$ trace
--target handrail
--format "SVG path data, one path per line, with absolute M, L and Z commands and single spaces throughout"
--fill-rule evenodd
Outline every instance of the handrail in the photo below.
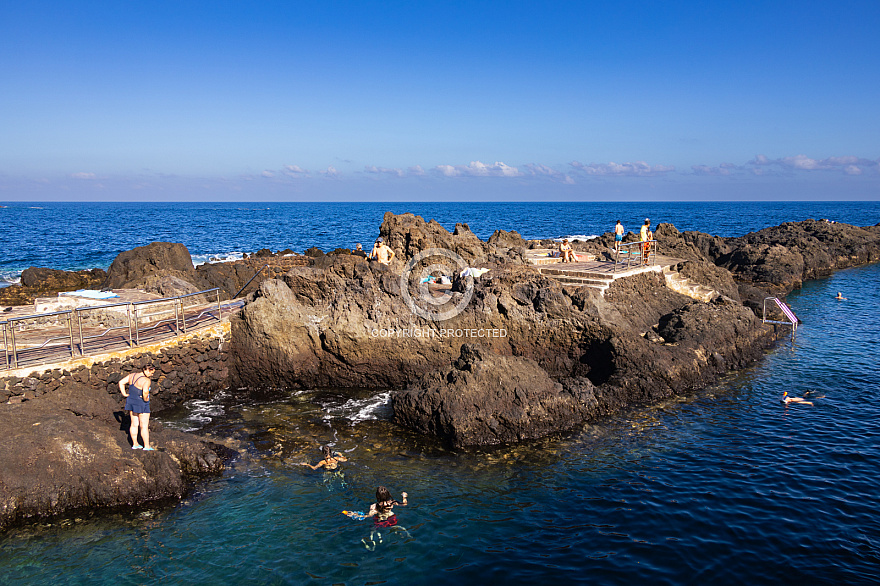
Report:
M 650 264 L 654 265 L 656 261 L 656 255 L 658 240 L 651 240 L 649 241 L 640 241 L 625 243 L 619 243 L 615 252 L 613 272 L 616 273 L 618 265 L 620 262 L 621 249 L 627 249 L 621 253 L 626 255 L 625 262 L 626 270 L 633 266 L 638 266 Z M 632 262 L 634 256 L 638 256 L 637 262 Z M 645 251 L 645 245 L 649 245 Z M 635 252 L 630 249 L 636 248 Z
M 786 303 L 782 301 L 777 297 L 766 297 L 763 302 L 762 313 L 762 323 L 766 323 L 791 326 L 793 336 L 800 322 L 796 316 Z M 782 312 L 784 317 L 788 318 L 789 321 L 780 321 L 767 319 L 767 301 L 773 301 Z
M 19 367 L 24 353 L 42 349 L 48 346 L 51 342 L 67 338 L 69 343 L 61 346 L 53 345 L 54 348 L 68 347 L 71 359 L 76 356 L 78 346 L 80 357 L 86 354 L 85 341 L 100 338 L 112 331 L 128 329 L 127 343 L 129 347 L 140 345 L 140 333 L 155 329 L 173 321 L 172 331 L 178 336 L 187 329 L 187 317 L 185 312 L 184 299 L 200 295 L 206 295 L 216 291 L 217 295 L 217 321 L 222 321 L 222 307 L 219 287 L 172 297 L 134 302 L 123 302 L 81 307 L 60 311 L 8 318 L 0 322 L 3 332 L 4 357 L 6 370 Z M 62 336 L 50 336 L 39 345 L 34 344 L 22 349 L 16 347 L 15 322 L 53 317 L 66 315 L 67 327 L 67 334 Z M 124 325 L 112 326 L 98 334 L 88 334 L 83 331 L 83 314 L 95 310 L 102 310 L 116 307 L 128 308 L 121 317 L 128 323 Z M 173 304 L 173 317 L 166 319 L 160 319 L 143 327 L 139 327 L 139 318 L 157 316 L 172 312 L 170 306 L 154 313 L 139 314 L 138 309 L 160 304 Z M 213 319 L 213 310 L 204 309 L 193 318 L 196 323 L 206 315 Z M 57 327 L 60 320 L 53 320 L 53 327 Z M 74 319 L 78 336 L 74 336 Z M 203 304 L 197 303 L 189 307 L 197 307 Z M 46 324 L 35 324 L 40 327 Z
M 236 294 L 232 296 L 233 299 L 238 297 L 238 296 L 256 277 L 265 269 L 269 267 L 267 263 L 257 271 L 251 278 Z

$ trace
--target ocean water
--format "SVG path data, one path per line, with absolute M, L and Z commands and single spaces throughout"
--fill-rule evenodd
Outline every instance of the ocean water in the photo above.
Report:
M 567 434 L 515 447 L 457 452 L 395 427 L 389 420 L 388 390 L 315 389 L 248 401 L 226 392 L 211 401 L 195 401 L 159 419 L 165 425 L 236 440 L 247 452 L 219 478 L 201 482 L 185 502 L 145 510 L 93 515 L 13 529 L 0 537 L 0 584 L 58 583 L 287 584 L 585 583 L 732 584 L 875 584 L 880 578 L 880 407 L 872 392 L 880 375 L 880 314 L 877 310 L 880 264 L 837 272 L 829 278 L 809 282 L 787 299 L 803 322 L 794 339 L 780 328 L 780 343 L 759 362 L 699 392 L 590 423 Z M 409 493 L 409 506 L 396 509 L 402 531 L 384 531 L 372 551 L 361 541 L 371 537 L 371 522 L 350 520 L 341 510 L 367 510 L 378 485 Z M 299 463 L 319 460 L 319 445 L 328 443 L 351 458 L 340 473 L 313 472 Z M 541 235 L 588 233 L 599 229 L 572 221 L 546 224 Z M 878 207 L 854 203 L 849 222 L 869 224 Z M 749 224 L 754 214 L 740 214 L 745 224 L 729 228 L 730 235 L 780 222 L 774 220 Z M 495 228 L 476 211 L 471 225 L 480 236 Z M 781 404 L 783 391 L 812 400 L 813 406 Z M 693 229 L 723 233 L 700 223 L 692 210 Z M 710 217 L 732 217 L 730 208 Z M 849 299 L 835 301 L 838 290 Z
M 452 232 L 457 221 L 465 223 L 480 237 L 486 240 L 496 229 L 517 230 L 526 238 L 547 238 L 596 235 L 613 230 L 615 221 L 620 219 L 627 230 L 637 231 L 647 216 L 655 223 L 671 222 L 680 230 L 696 230 L 723 236 L 737 236 L 782 222 L 824 218 L 862 226 L 880 223 L 880 202 L 716 202 L 462 203 L 118 203 L 0 202 L 0 215 L 4 228 L 0 233 L 0 286 L 18 281 L 22 270 L 32 266 L 69 270 L 108 267 L 119 253 L 155 241 L 181 242 L 187 246 L 196 264 L 215 258 L 233 258 L 265 248 L 275 251 L 289 248 L 300 253 L 313 245 L 328 251 L 338 247 L 353 248 L 358 241 L 367 247 L 375 240 L 384 212 L 413 213 L 435 220 Z

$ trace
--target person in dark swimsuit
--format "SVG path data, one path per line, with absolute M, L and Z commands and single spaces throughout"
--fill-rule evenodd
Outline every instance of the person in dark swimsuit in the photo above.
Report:
M 129 374 L 119 381 L 119 388 L 126 401 L 124 409 L 129 413 L 131 422 L 130 431 L 132 442 L 132 449 L 143 449 L 147 451 L 155 450 L 150 444 L 149 431 L 150 405 L 149 406 L 150 396 L 151 378 L 155 373 L 155 367 L 148 363 L 138 372 Z M 139 432 L 143 441 L 143 445 L 138 444 L 138 436 Z
M 393 510 L 394 505 L 408 506 L 407 493 L 402 491 L 402 502 L 393 499 L 390 493 L 386 487 L 381 486 L 376 489 L 376 502 L 372 504 L 367 516 L 374 516 L 374 527 L 369 538 L 362 540 L 366 548 L 372 551 L 375 549 L 376 541 L 382 543 L 382 537 L 379 528 L 388 528 L 394 531 L 403 531 L 408 537 L 409 535 L 405 528 L 397 525 L 397 518 Z
M 301 463 L 301 465 L 309 467 L 313 470 L 315 470 L 320 467 L 324 467 L 327 471 L 336 470 L 339 462 L 346 462 L 348 461 L 346 457 L 339 453 L 332 453 L 330 446 L 325 445 L 322 448 L 323 459 L 315 465 L 313 466 L 305 462 Z

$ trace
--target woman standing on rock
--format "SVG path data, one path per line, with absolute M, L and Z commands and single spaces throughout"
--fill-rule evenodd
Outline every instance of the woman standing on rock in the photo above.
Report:
M 150 446 L 149 431 L 149 421 L 150 415 L 149 396 L 151 384 L 151 378 L 155 372 L 155 367 L 151 364 L 147 364 L 138 372 L 130 374 L 119 381 L 119 389 L 123 396 L 127 398 L 124 409 L 129 413 L 131 421 L 130 432 L 132 443 L 132 449 L 143 449 L 151 452 L 154 448 Z M 139 430 L 143 441 L 143 445 L 138 444 L 138 436 Z

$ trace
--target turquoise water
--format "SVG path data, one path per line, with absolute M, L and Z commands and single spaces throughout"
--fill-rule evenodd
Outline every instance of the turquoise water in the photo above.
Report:
M 157 583 L 356 584 L 484 583 L 533 584 L 539 582 L 740 584 L 744 583 L 867 584 L 880 580 L 880 505 L 876 484 L 880 473 L 880 406 L 872 395 L 880 373 L 880 316 L 876 309 L 880 265 L 842 271 L 829 278 L 811 282 L 788 298 L 804 324 L 793 341 L 787 337 L 758 364 L 698 393 L 595 422 L 566 435 L 515 448 L 457 453 L 398 429 L 388 421 L 387 393 L 316 391 L 294 393 L 249 406 L 227 394 L 213 402 L 194 402 L 165 420 L 166 424 L 239 440 L 248 452 L 221 477 L 201 484 L 185 503 L 143 512 L 120 513 L 16 529 L 0 538 L 0 582 L 11 584 Z M 387 485 L 396 497 L 407 490 L 411 504 L 396 511 L 408 534 L 383 532 L 383 541 L 371 552 L 360 541 L 370 534 L 370 521 L 355 521 L 341 514 L 342 509 L 366 510 L 378 485 Z M 329 442 L 350 456 L 342 477 L 311 471 L 298 463 L 318 460 L 318 445 Z M 815 406 L 785 406 L 778 400 L 784 390 L 799 396 L 813 390 Z M 849 301 L 832 299 L 841 290 Z

